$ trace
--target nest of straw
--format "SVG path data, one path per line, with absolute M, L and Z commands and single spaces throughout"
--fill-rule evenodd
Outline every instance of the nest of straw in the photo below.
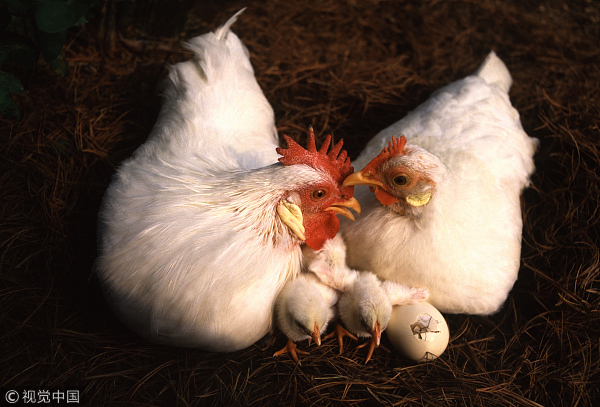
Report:
M 64 50 L 71 69 L 64 79 L 53 74 L 43 62 L 26 83 L 28 91 L 17 98 L 22 120 L 0 122 L 2 225 L 0 231 L 1 297 L 0 389 L 79 389 L 82 405 L 136 406 L 193 405 L 312 405 L 587 406 L 600 399 L 600 235 L 600 124 L 600 4 L 587 0 L 564 3 L 540 1 L 359 1 L 254 1 L 179 3 L 185 10 L 150 12 L 113 28 L 110 10 L 72 34 Z M 301 139 L 311 122 L 319 136 L 343 137 L 350 156 L 355 158 L 370 138 L 426 99 L 433 90 L 473 72 L 492 48 L 505 61 L 515 79 L 510 95 L 528 134 L 541 140 L 531 187 L 523 196 L 524 227 L 521 275 L 501 312 L 489 317 L 446 315 L 452 333 L 448 350 L 434 362 L 419 364 L 379 350 L 366 366 L 363 352 L 350 343 L 340 356 L 334 340 L 304 348 L 310 352 L 297 365 L 288 358 L 271 356 L 286 340 L 274 332 L 274 344 L 260 343 L 237 353 L 223 354 L 156 346 L 138 338 L 112 316 L 91 273 L 95 252 L 95 221 L 99 202 L 116 166 L 146 139 L 160 106 L 156 88 L 168 65 L 189 58 L 179 41 L 212 30 L 243 6 L 248 7 L 233 28 L 249 49 L 258 80 L 275 111 L 279 131 Z M 161 17 L 177 22 L 168 34 L 155 32 Z

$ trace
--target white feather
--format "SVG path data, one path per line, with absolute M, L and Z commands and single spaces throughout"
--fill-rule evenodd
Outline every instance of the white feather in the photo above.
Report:
M 338 298 L 338 292 L 320 282 L 313 273 L 300 273 L 297 278 L 289 281 L 280 292 L 276 304 L 276 312 L 277 326 L 290 340 L 297 341 L 309 339 L 316 325 L 322 335 L 325 331 L 329 323 L 336 315 L 335 305 Z
M 382 331 L 386 329 L 391 315 L 392 305 L 388 296 L 381 286 L 380 280 L 373 274 L 369 272 L 359 272 L 356 279 L 346 292 L 341 295 L 338 306 L 341 319 L 347 329 L 354 334 L 360 337 L 371 337 L 376 321 Z
M 418 208 L 419 217 L 403 216 L 380 204 L 365 186 L 357 187 L 354 194 L 364 210 L 355 222 L 342 222 L 342 233 L 348 247 L 348 263 L 351 267 L 372 271 L 380 277 L 412 286 L 426 288 L 430 291 L 429 301 L 441 311 L 456 313 L 489 314 L 497 311 L 503 303 L 517 278 L 520 261 L 522 223 L 520 208 L 520 194 L 527 185 L 534 168 L 532 157 L 539 141 L 527 136 L 521 125 L 518 112 L 512 107 L 507 92 L 513 82 L 504 63 L 492 52 L 478 71 L 437 91 L 425 102 L 398 122 L 383 130 L 371 140 L 354 164 L 355 168 L 362 168 L 385 147 L 393 135 L 406 135 L 408 142 L 406 150 L 422 148 L 427 154 L 413 154 L 430 163 L 429 175 L 436 183 L 436 189 L 429 203 Z
M 238 17 L 240 11 L 214 33 L 208 33 L 190 40 L 188 46 L 196 55 L 190 60 L 173 66 L 163 88 L 164 102 L 155 126 L 147 141 L 135 154 L 149 158 L 156 157 L 180 161 L 189 160 L 196 164 L 199 155 L 206 157 L 206 167 L 224 169 L 249 169 L 262 167 L 276 162 L 279 157 L 274 149 L 278 146 L 278 138 L 274 122 L 274 112 L 256 81 L 247 50 L 239 39 L 229 28 Z
M 428 295 L 427 289 L 411 288 L 402 284 L 390 281 L 381 282 L 373 273 L 366 271 L 358 271 L 349 268 L 346 263 L 346 246 L 340 234 L 333 238 L 327 241 L 321 249 L 316 251 L 308 247 L 303 248 L 303 259 L 306 269 L 319 278 L 322 284 L 335 289 L 340 293 L 338 308 L 342 321 L 350 331 L 359 336 L 370 336 L 375 321 L 379 322 L 379 326 L 382 331 L 386 329 L 391 313 L 392 306 L 407 304 L 412 302 L 425 300 Z
M 316 251 L 307 246 L 303 247 L 303 260 L 305 268 L 319 278 L 322 283 L 336 290 L 344 292 L 348 290 L 353 284 L 359 273 L 347 267 L 346 262 L 346 246 L 340 234 L 337 234 L 334 238 L 327 240 L 320 250 Z
M 276 212 L 277 203 L 286 192 L 323 179 L 323 174 L 303 165 L 285 166 L 275 162 L 277 141 L 272 110 L 255 80 L 247 52 L 238 38 L 229 29 L 237 15 L 216 31 L 191 40 L 190 47 L 196 54 L 195 59 L 173 66 L 165 87 L 165 101 L 157 122 L 147 142 L 122 164 L 105 194 L 99 216 L 99 255 L 96 266 L 109 303 L 119 317 L 137 332 L 152 341 L 179 346 L 193 346 L 216 351 L 232 351 L 249 346 L 270 331 L 275 298 L 287 280 L 296 276 L 301 268 L 300 242 L 281 221 Z
M 124 164 L 107 192 L 101 214 L 101 254 L 98 260 L 98 273 L 109 289 L 111 303 L 116 313 L 142 335 L 155 341 L 183 346 L 196 346 L 211 350 L 228 351 L 248 346 L 266 334 L 271 328 L 271 315 L 275 297 L 288 278 L 294 277 L 300 270 L 301 253 L 298 241 L 276 215 L 276 203 L 283 198 L 285 190 L 280 185 L 292 188 L 318 180 L 319 174 L 301 166 L 287 167 L 274 163 L 278 170 L 275 174 L 272 166 L 246 173 L 238 172 L 216 174 L 206 171 L 191 172 L 189 168 L 165 164 L 161 167 L 140 166 L 133 160 Z

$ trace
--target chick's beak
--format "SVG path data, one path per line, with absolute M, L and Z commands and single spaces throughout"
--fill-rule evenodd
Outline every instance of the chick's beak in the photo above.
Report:
M 376 345 L 378 346 L 380 345 L 381 335 L 382 333 L 381 328 L 378 322 L 375 322 L 374 329 L 373 328 L 372 336 L 375 340 Z
M 345 217 L 353 221 L 355 220 L 354 216 L 348 208 L 352 209 L 360 215 L 361 209 L 359 202 L 353 197 L 340 203 L 333 204 L 324 210 L 332 211 Z
M 312 340 L 318 345 L 316 346 L 320 346 L 321 342 L 321 336 L 320 331 L 317 325 L 315 323 L 314 328 L 314 329 L 311 335 Z
M 371 333 L 371 340 L 360 346 L 364 346 L 369 345 L 369 348 L 365 362 L 366 363 L 369 361 L 372 356 L 375 349 L 376 348 L 380 346 L 381 332 L 381 328 L 378 322 L 375 322 L 373 329 Z

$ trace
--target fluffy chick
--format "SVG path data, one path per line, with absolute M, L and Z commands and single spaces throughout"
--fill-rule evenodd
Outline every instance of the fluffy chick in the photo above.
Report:
M 327 336 L 337 335 L 341 353 L 343 344 L 342 337 L 347 336 L 356 339 L 354 335 L 373 338 L 358 348 L 369 345 L 369 349 L 366 362 L 370 360 L 375 348 L 380 346 L 381 333 L 387 328 L 393 306 L 406 304 L 427 299 L 429 294 L 427 290 L 419 288 L 412 288 L 400 283 L 389 281 L 380 281 L 377 276 L 370 272 L 351 269 L 346 265 L 346 246 L 340 234 L 326 242 L 319 251 L 304 247 L 303 254 L 303 260 L 306 268 L 317 276 L 325 284 L 341 292 L 338 304 L 338 310 L 343 323 L 350 332 L 338 325 L 335 332 Z
M 381 332 L 386 329 L 391 315 L 392 308 L 392 304 L 387 294 L 383 289 L 379 280 L 374 274 L 367 272 L 359 273 L 354 282 L 345 293 L 341 295 L 338 305 L 340 314 L 342 321 L 349 331 L 359 337 L 371 337 L 371 340 L 358 347 L 361 348 L 369 344 L 369 349 L 365 363 L 369 361 L 375 348 L 380 346 Z
M 288 338 L 287 345 L 272 356 L 276 357 L 284 353 L 289 353 L 294 361 L 298 362 L 298 355 L 308 353 L 297 349 L 295 342 L 303 340 L 313 340 L 319 347 L 321 343 L 321 333 L 325 331 L 329 323 L 335 314 L 334 308 L 338 298 L 337 291 L 325 285 L 312 273 L 302 273 L 295 279 L 287 282 L 277 298 L 275 308 L 276 325 Z
M 341 295 L 338 304 L 339 311 L 342 321 L 349 331 L 360 337 L 370 337 L 371 339 L 358 347 L 359 349 L 369 344 L 368 352 L 365 363 L 369 361 L 375 348 L 382 346 L 380 342 L 382 333 L 388 326 L 393 306 L 408 304 L 413 302 L 426 300 L 429 294 L 426 289 L 410 287 L 391 281 L 380 281 L 375 274 L 368 272 L 357 272 L 357 277 L 347 291 Z

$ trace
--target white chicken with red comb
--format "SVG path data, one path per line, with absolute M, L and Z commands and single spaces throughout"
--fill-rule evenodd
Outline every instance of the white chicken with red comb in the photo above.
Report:
M 340 142 L 327 153 L 331 137 L 317 152 L 314 134 L 311 128 L 307 151 L 287 136 L 288 149 L 278 148 L 273 111 L 257 84 L 247 51 L 239 39 L 229 29 L 237 15 L 216 31 L 191 40 L 189 46 L 195 54 L 193 59 L 173 66 L 165 85 L 165 99 L 157 121 L 148 139 L 118 170 L 105 194 L 99 216 L 99 252 L 96 269 L 108 302 L 118 317 L 137 333 L 152 341 L 169 345 L 195 347 L 213 351 L 235 351 L 251 345 L 272 330 L 274 301 L 283 286 L 301 271 L 301 243 L 319 249 L 324 241 L 335 236 L 340 224 L 336 214 L 353 217 L 349 209 L 361 209 L 352 195 L 354 187 L 340 185 L 353 170 Z
M 450 313 L 491 314 L 500 310 L 517 278 L 520 265 L 522 224 L 520 197 L 534 170 L 533 156 L 539 141 L 528 136 L 523 129 L 517 112 L 510 102 L 508 94 L 512 81 L 509 70 L 493 51 L 475 73 L 438 90 L 425 102 L 401 120 L 382 131 L 371 140 L 354 164 L 362 170 L 349 176 L 343 185 L 368 185 L 371 191 L 359 186 L 354 194 L 363 207 L 363 214 L 354 224 L 344 223 L 342 233 L 348 248 L 347 261 L 350 267 L 375 272 L 380 278 L 430 290 L 429 302 L 441 311 Z

